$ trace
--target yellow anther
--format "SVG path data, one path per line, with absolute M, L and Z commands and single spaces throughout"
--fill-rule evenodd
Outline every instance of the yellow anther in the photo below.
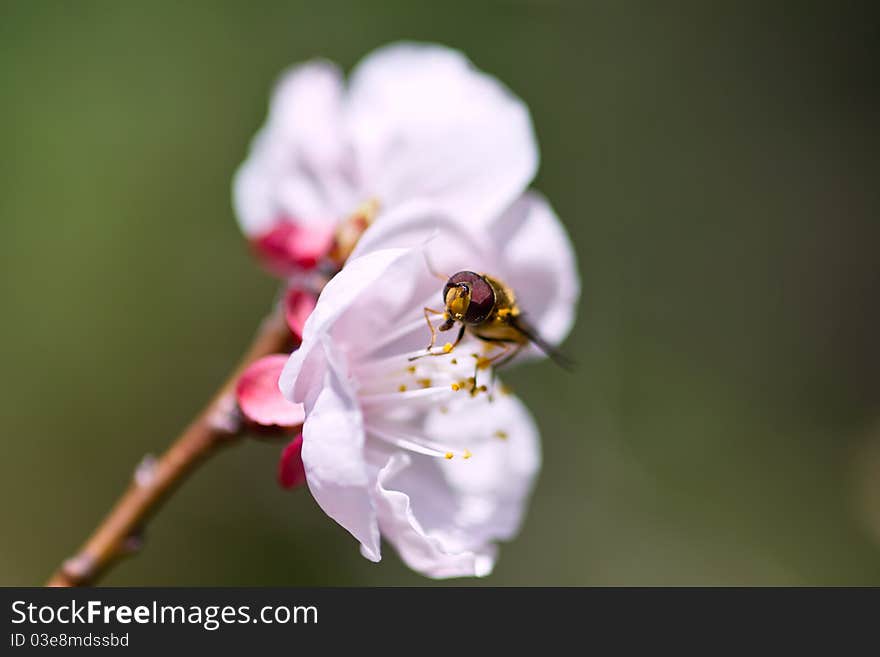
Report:
M 446 452 L 445 455 L 444 455 L 447 460 L 451 460 L 453 458 L 454 454 L 451 452 Z
M 455 391 L 459 391 L 461 388 L 460 384 L 456 383 L 452 383 L 451 386 L 452 390 Z
M 453 347 L 452 343 L 447 342 L 443 347 L 443 352 L 445 353 L 449 353 L 452 351 Z
M 404 392 L 407 390 L 407 386 L 405 384 L 401 384 L 398 388 L 399 392 Z
M 414 374 L 416 371 L 416 367 L 414 366 L 408 366 L 407 368 L 407 372 L 411 374 Z
M 478 391 L 482 392 L 486 392 L 487 390 L 487 386 L 485 385 L 480 385 L 478 389 Z
M 466 459 L 467 459 L 471 458 L 472 454 L 469 450 L 466 449 L 463 454 L 463 458 Z
M 472 386 L 475 386 L 475 377 L 469 377 L 466 382 Z
M 423 387 L 421 388 L 427 388 L 431 387 L 432 383 L 432 379 L 428 378 L 417 379 L 417 383 Z
M 450 362 L 454 365 L 457 365 L 458 362 L 457 359 L 453 358 Z
M 508 433 L 502 430 L 498 430 L 494 432 L 494 436 L 502 440 L 506 440 L 508 437 Z
M 491 360 L 485 357 L 481 357 L 477 359 L 476 367 L 481 370 L 486 369 L 491 365 Z

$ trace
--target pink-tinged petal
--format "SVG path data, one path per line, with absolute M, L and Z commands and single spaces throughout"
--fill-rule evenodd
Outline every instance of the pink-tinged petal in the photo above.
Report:
M 527 106 L 496 79 L 475 69 L 465 56 L 456 51 L 432 44 L 400 43 L 384 47 L 367 56 L 351 74 L 347 120 L 363 186 L 387 207 L 420 197 L 462 221 L 483 223 L 510 204 L 527 186 L 538 168 L 538 150 Z
M 562 224 L 546 199 L 537 192 L 529 191 L 514 203 L 491 224 L 488 230 L 491 242 L 496 244 L 500 252 L 499 275 L 515 290 L 520 308 L 545 340 L 553 344 L 561 343 L 571 329 L 580 292 L 580 282 L 573 245 Z
M 310 223 L 335 222 L 354 200 L 347 178 L 351 163 L 347 154 L 341 122 L 344 89 L 341 71 L 328 61 L 313 61 L 290 69 L 280 79 L 273 93 L 266 122 L 252 142 L 249 155 L 236 173 L 233 185 L 233 199 L 237 217 L 244 233 L 251 239 L 264 234 L 274 227 L 280 216 L 293 216 Z
M 304 417 L 303 405 L 293 403 L 284 398 L 278 385 L 280 375 L 289 357 L 285 354 L 274 354 L 260 359 L 251 364 L 240 377 L 236 386 L 236 396 L 239 407 L 246 418 L 254 423 L 265 426 L 293 427 L 302 424 Z
M 494 545 L 488 543 L 472 548 L 465 547 L 455 535 L 454 517 L 458 508 L 452 492 L 439 473 L 434 459 L 397 453 L 391 456 L 379 473 L 374 490 L 375 503 L 383 536 L 393 545 L 403 561 L 411 568 L 428 577 L 437 578 L 484 576 L 491 572 L 497 551 Z
M 317 300 L 314 294 L 300 289 L 291 287 L 285 295 L 284 307 L 286 320 L 289 328 L 298 343 L 302 342 L 303 331 L 305 323 L 315 307 Z
M 278 469 L 278 480 L 281 487 L 286 489 L 290 489 L 301 485 L 306 482 L 306 475 L 305 470 L 301 456 L 303 439 L 300 433 L 286 446 L 282 452 Z
M 308 414 L 303 427 L 303 441 L 302 457 L 306 472 L 309 489 L 322 510 L 346 529 L 361 543 L 362 553 L 371 561 L 379 561 L 381 557 L 379 528 L 369 493 L 374 481 L 364 457 L 364 437 L 363 420 L 356 397 L 344 373 L 339 371 L 335 356 L 325 351 L 324 361 L 312 365 L 323 371 L 317 383 L 313 402 L 308 402 Z M 333 349 L 328 344 L 322 351 Z
M 323 383 L 325 357 L 320 348 L 339 317 L 348 311 L 360 300 L 364 299 L 367 288 L 374 287 L 378 279 L 401 258 L 410 253 L 410 249 L 385 249 L 348 262 L 341 272 L 332 278 L 322 291 L 315 309 L 310 315 L 303 329 L 303 342 L 301 348 L 292 354 L 281 375 L 280 386 L 284 395 L 292 401 L 311 404 Z M 367 341 L 372 337 L 368 331 L 364 331 L 364 337 Z
M 272 273 L 283 277 L 302 270 L 312 270 L 329 252 L 333 243 L 333 230 L 331 226 L 317 225 L 302 225 L 288 219 L 281 219 L 272 229 L 253 240 L 253 246 L 257 254 Z

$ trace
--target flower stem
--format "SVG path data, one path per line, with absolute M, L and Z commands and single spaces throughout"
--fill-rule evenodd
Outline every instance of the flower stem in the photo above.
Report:
M 200 464 L 222 447 L 237 442 L 245 430 L 235 400 L 235 388 L 239 376 L 249 364 L 264 356 L 285 351 L 289 347 L 290 334 L 281 312 L 275 311 L 263 321 L 240 364 L 207 405 L 158 460 L 147 456 L 138 467 L 128 488 L 75 556 L 65 561 L 50 578 L 46 585 L 63 587 L 91 585 L 122 558 L 139 550 L 145 524 L 180 483 Z

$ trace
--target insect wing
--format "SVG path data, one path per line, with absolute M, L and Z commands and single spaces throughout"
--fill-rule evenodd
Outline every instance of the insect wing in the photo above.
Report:
M 574 361 L 541 337 L 538 331 L 520 314 L 511 321 L 510 326 L 527 338 L 530 342 L 534 344 L 552 360 L 561 367 L 569 371 L 573 370 L 575 365 Z

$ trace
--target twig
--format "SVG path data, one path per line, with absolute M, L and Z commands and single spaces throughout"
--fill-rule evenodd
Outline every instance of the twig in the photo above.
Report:
M 238 377 L 249 364 L 266 355 L 286 351 L 289 346 L 290 333 L 280 312 L 275 312 L 264 320 L 238 367 L 209 403 L 159 459 L 147 456 L 137 468 L 129 487 L 77 554 L 63 563 L 47 582 L 47 586 L 69 587 L 91 585 L 120 559 L 140 549 L 144 525 L 174 489 L 201 463 L 220 448 L 235 442 L 243 434 L 243 424 L 235 402 L 235 388 Z

